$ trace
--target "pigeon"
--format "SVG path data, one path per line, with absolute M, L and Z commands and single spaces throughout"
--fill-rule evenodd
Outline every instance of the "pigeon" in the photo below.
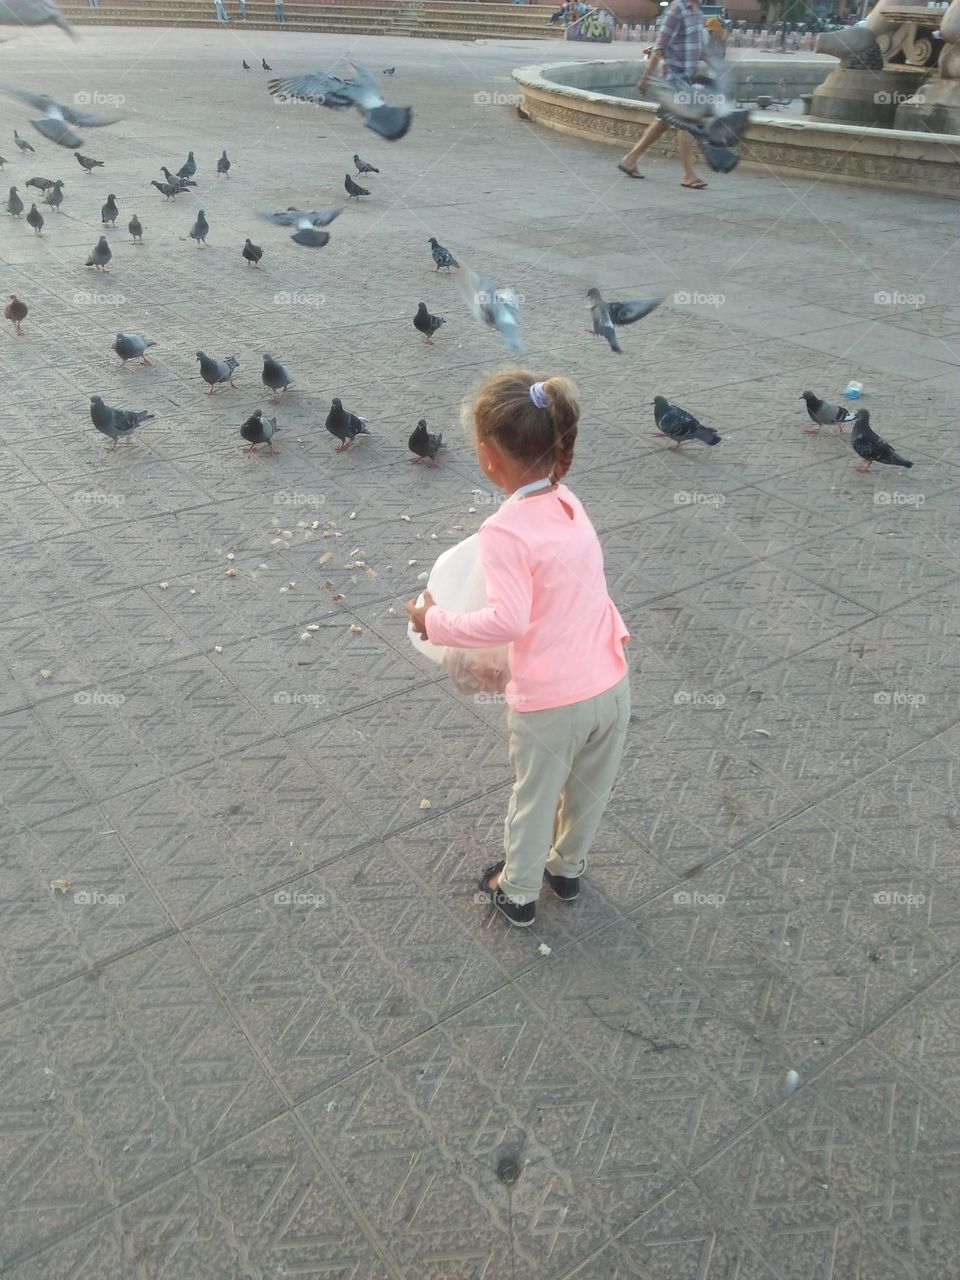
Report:
M 27 26 L 53 23 L 73 38 L 73 32 L 70 25 L 60 12 L 53 0 L 0 0 L 0 24 L 20 26 Z
M 249 238 L 247 238 L 241 252 L 244 259 L 251 265 L 256 268 L 263 255 L 263 249 L 259 246 L 255 245 Z
M 272 71 L 273 69 L 269 65 L 264 58 L 261 59 L 262 69 L 265 71 Z
M 22 153 L 30 152 L 34 154 L 35 150 L 28 140 L 21 138 L 16 129 L 14 129 L 13 137 L 16 145 Z
M 612 350 L 616 353 L 622 353 L 615 330 L 616 326 L 632 324 L 647 315 L 659 306 L 662 299 L 640 299 L 628 302 L 615 302 L 607 303 L 597 288 L 590 288 L 587 292 L 592 314 L 592 331 L 594 335 L 604 337 Z
M 177 176 L 181 178 L 188 179 L 193 178 L 196 172 L 197 167 L 193 151 L 190 150 L 186 161 L 177 172 Z
M 366 68 L 355 62 L 350 62 L 356 75 L 348 80 L 327 72 L 317 72 L 271 81 L 267 90 L 273 95 L 310 99 L 321 105 L 337 110 L 356 107 L 362 116 L 367 127 L 389 141 L 399 140 L 407 133 L 412 119 L 412 109 L 408 107 L 388 107 L 381 96 L 376 80 Z
M 397 67 L 393 66 L 382 70 L 382 75 L 393 75 Z
M 352 414 L 343 409 L 342 403 L 339 397 L 334 397 L 332 401 L 330 410 L 325 423 L 327 430 L 341 442 L 335 452 L 339 453 L 347 450 L 359 434 L 369 434 L 365 425 L 367 420 Z
M 116 225 L 116 220 L 119 215 L 115 194 L 108 194 L 107 202 L 102 206 L 101 213 L 101 220 L 103 224 Z
M 168 200 L 175 197 L 183 192 L 184 188 L 165 182 L 160 182 L 156 180 L 151 180 L 151 184 Z
M 417 312 L 413 319 L 414 326 L 424 337 L 426 342 L 432 345 L 433 334 L 437 332 L 445 321 L 443 317 L 434 315 L 429 312 L 425 303 L 420 301 Z
M 264 353 L 263 358 L 262 383 L 273 392 L 272 400 L 275 404 L 286 391 L 288 386 L 294 381 L 289 371 L 269 354 Z
M 878 436 L 871 428 L 869 422 L 869 411 L 861 408 L 854 416 L 851 440 L 853 449 L 864 462 L 856 469 L 863 474 L 868 471 L 872 463 L 912 468 L 913 464 L 896 453 L 892 446 Z
M 186 190 L 191 187 L 196 187 L 196 182 L 186 178 L 182 177 L 178 174 L 173 174 L 165 165 L 161 165 L 161 169 L 168 184 L 181 190 Z
M 666 123 L 689 133 L 699 142 L 704 158 L 711 170 L 722 173 L 733 171 L 739 160 L 735 147 L 750 126 L 750 112 L 739 108 L 735 74 L 720 58 L 709 53 L 706 58 L 710 73 L 693 84 L 681 78 L 665 77 L 655 79 L 652 86 L 652 95 L 659 104 L 658 117 Z
M 7 159 L 1 156 L 0 157 L 0 171 L 8 163 L 9 163 Z M 2 0 L 0 0 L 0 4 L 2 4 Z
M 22 200 L 19 196 L 18 191 L 16 186 L 11 186 L 6 204 L 6 208 L 11 215 L 15 217 L 20 217 L 25 207 Z
M 259 215 L 281 226 L 293 226 L 298 229 L 291 238 L 294 242 L 307 247 L 323 247 L 330 241 L 330 234 L 317 228 L 329 225 L 342 211 L 340 207 L 304 212 L 290 206 L 286 211 L 270 212 L 263 212 Z
M 128 360 L 138 359 L 141 364 L 148 365 L 153 363 L 144 355 L 147 349 L 157 344 L 153 341 L 145 339 L 142 335 L 128 332 L 121 332 L 116 335 L 113 349 L 121 360 L 122 367 L 126 367 Z
M 228 157 L 225 148 L 217 162 L 217 171 L 218 175 L 229 176 L 229 171 L 231 167 L 231 162 Z
M 430 237 L 429 242 L 431 246 L 431 253 L 436 266 L 437 271 L 443 268 L 449 269 L 460 265 L 449 250 L 438 242 L 435 237 Z
M 189 238 L 193 238 L 196 242 L 198 247 L 206 247 L 206 236 L 209 230 L 208 222 L 206 221 L 204 209 L 200 209 L 195 222 L 192 227 L 189 233 Z
M 677 451 L 683 443 L 698 439 L 709 446 L 720 444 L 721 439 L 718 433 L 712 428 L 704 426 L 694 416 L 678 406 L 672 405 L 662 396 L 657 396 L 654 401 L 655 419 L 658 431 L 654 434 L 672 439 L 674 443 L 670 446 L 671 451 Z
M 279 429 L 275 418 L 267 419 L 263 417 L 263 411 L 258 408 L 253 413 L 242 425 L 240 429 L 241 437 L 250 442 L 243 452 L 252 453 L 259 444 L 266 444 L 271 455 L 278 453 L 272 446 L 272 438 Z
M 111 438 L 113 442 L 108 451 L 115 449 L 119 439 L 128 436 L 145 421 L 154 419 L 155 415 L 147 411 L 132 411 L 113 408 L 106 405 L 100 396 L 95 395 L 90 397 L 91 417 L 94 425 L 97 429 Z
M 44 220 L 42 215 L 38 210 L 36 204 L 32 203 L 26 218 L 27 223 L 32 227 L 38 236 L 42 234 L 42 228 L 44 224 Z
M 815 425 L 811 428 L 805 429 L 806 434 L 818 434 L 821 425 L 837 425 L 838 431 L 842 433 L 844 424 L 854 420 L 854 414 L 845 407 L 823 401 L 811 391 L 806 391 L 801 394 L 801 398 L 805 401 L 808 415 Z
M 22 334 L 22 322 L 26 317 L 28 313 L 28 306 L 15 295 L 10 295 L 10 299 L 4 309 L 4 317 L 14 324 L 15 332 L 18 336 Z
M 213 394 L 217 385 L 228 382 L 234 388 L 233 376 L 239 365 L 238 359 L 231 356 L 221 360 L 212 359 L 201 351 L 196 351 L 196 357 L 200 364 L 200 370 L 202 378 L 210 387 L 208 394 Z
M 251 69 L 249 65 L 245 60 L 242 60 L 242 66 L 244 70 L 248 71 Z
M 353 159 L 358 174 L 363 175 L 371 172 L 377 174 L 381 173 L 379 169 L 360 158 L 358 154 L 354 154 Z
M 418 464 L 425 459 L 429 460 L 432 466 L 437 466 L 436 455 L 444 446 L 442 439 L 442 434 L 433 434 L 428 431 L 425 419 L 420 419 L 415 429 L 409 437 L 408 446 L 409 450 L 418 456 L 412 460 L 414 465 Z
M 104 162 L 82 155 L 78 150 L 74 155 L 78 162 L 87 173 L 91 173 L 95 167 L 104 167 Z
M 362 196 L 366 196 L 370 195 L 370 191 L 355 183 L 349 174 L 346 173 L 344 187 L 350 198 L 358 199 Z
M 498 289 L 491 279 L 468 270 L 463 285 L 468 303 L 475 316 L 489 326 L 498 330 L 509 350 L 520 353 L 523 349 L 519 334 L 518 316 L 519 306 L 516 292 L 512 288 Z
M 91 252 L 85 264 L 87 266 L 94 266 L 98 271 L 105 271 L 109 262 L 112 258 L 112 252 L 109 247 L 106 237 L 102 235 Z
M 57 180 L 43 198 L 43 202 L 52 208 L 59 212 L 63 201 L 63 181 Z
M 54 180 L 43 177 L 32 177 L 26 181 L 25 186 L 34 188 L 43 193 L 54 185 Z
M 36 110 L 43 113 L 41 117 L 30 121 L 34 128 L 49 140 L 62 146 L 74 149 L 82 145 L 83 140 L 70 126 L 76 126 L 84 128 L 107 126 L 117 122 L 121 117 L 96 115 L 56 101 L 45 94 L 38 94 L 10 87 L 9 93 Z
M 128 224 L 128 229 L 134 243 L 142 243 L 143 232 L 144 228 L 137 215 L 135 213 Z

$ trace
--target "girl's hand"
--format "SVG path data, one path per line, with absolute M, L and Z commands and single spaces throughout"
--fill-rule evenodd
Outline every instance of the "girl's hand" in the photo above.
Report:
M 415 598 L 408 601 L 407 606 L 408 617 L 413 628 L 424 640 L 428 640 L 425 621 L 427 611 L 435 602 L 430 593 L 426 590 L 422 595 L 422 604 L 418 606 Z

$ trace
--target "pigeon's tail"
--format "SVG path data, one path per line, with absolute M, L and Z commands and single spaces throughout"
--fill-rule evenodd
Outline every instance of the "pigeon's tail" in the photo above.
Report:
M 886 460 L 890 465 L 898 466 L 909 469 L 915 464 L 903 458 L 899 455 L 893 452 L 889 456 Z
M 291 238 L 295 243 L 309 247 L 324 247 L 330 241 L 330 234 L 324 231 L 320 231 L 314 228 L 305 228 L 295 233 Z
M 61 120 L 44 117 L 30 122 L 44 136 L 53 142 L 71 149 L 77 149 L 84 141 Z
M 750 124 L 750 112 L 745 110 L 738 110 L 708 122 L 704 129 L 705 138 L 711 144 L 718 147 L 735 145 L 745 133 Z
M 701 141 L 701 148 L 704 159 L 710 169 L 714 172 L 726 174 L 732 172 L 737 166 L 739 162 L 739 156 L 732 148 L 724 146 L 714 146 L 705 141 Z
M 713 446 L 721 443 L 721 438 L 715 430 L 698 423 L 694 434 L 696 439 L 701 441 L 708 446 Z
M 366 113 L 366 126 L 388 141 L 400 140 L 406 134 L 412 121 L 412 109 L 405 107 L 391 107 L 385 105 L 373 108 Z

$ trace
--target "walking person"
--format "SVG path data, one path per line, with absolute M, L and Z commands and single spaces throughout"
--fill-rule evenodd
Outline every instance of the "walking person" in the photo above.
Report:
M 284 0 L 276 0 L 276 14 L 278 23 L 283 24 L 285 21 Z
M 624 646 L 629 634 L 608 592 L 600 543 L 582 504 L 562 481 L 573 461 L 579 411 L 573 385 L 562 376 L 541 380 L 521 369 L 494 373 L 481 388 L 472 407 L 477 458 L 488 479 L 509 496 L 478 530 L 479 553 L 487 588 L 487 607 L 458 615 L 436 606 L 428 591 L 406 606 L 413 628 L 435 645 L 467 649 L 507 646 L 511 676 L 506 688 L 510 759 L 516 778 L 506 816 L 503 859 L 485 869 L 479 892 L 519 928 L 534 924 L 538 896 L 544 882 L 562 902 L 578 897 L 585 864 L 619 770 L 630 714 L 630 692 Z
M 238 0 L 239 8 L 239 17 L 241 21 L 246 21 L 246 0 Z
M 679 90 L 688 89 L 705 48 L 705 34 L 699 0 L 673 0 L 665 12 L 659 35 L 637 88 L 642 95 L 662 61 L 666 73 L 665 78 Z M 629 177 L 639 179 L 645 176 L 636 170 L 637 161 L 670 126 L 659 117 L 649 125 L 640 140 L 621 161 L 618 168 Z M 685 130 L 677 130 L 677 144 L 683 173 L 681 186 L 700 191 L 708 184 L 698 177 L 693 167 L 693 146 L 691 137 Z
M 214 0 L 216 13 L 218 21 L 225 22 L 229 20 L 224 5 L 223 0 Z

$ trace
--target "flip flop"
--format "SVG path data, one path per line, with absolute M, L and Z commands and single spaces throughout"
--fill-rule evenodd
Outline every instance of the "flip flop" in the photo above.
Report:
M 622 163 L 619 163 L 617 167 L 619 170 L 627 176 L 634 179 L 644 179 L 645 175 L 641 174 L 635 170 L 630 169 Z
M 706 189 L 709 185 L 707 183 L 699 179 L 698 179 L 691 183 L 685 182 L 681 182 L 680 186 L 687 189 L 698 190 Z

